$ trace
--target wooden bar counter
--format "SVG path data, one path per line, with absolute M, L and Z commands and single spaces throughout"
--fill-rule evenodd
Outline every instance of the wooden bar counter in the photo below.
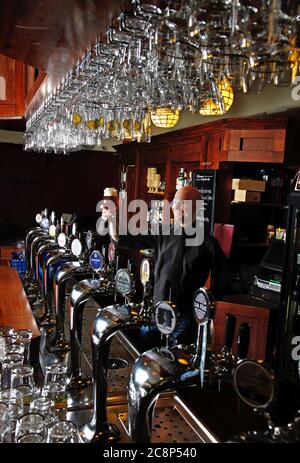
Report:
M 29 304 L 20 279 L 16 269 L 6 266 L 0 266 L 0 325 L 10 326 L 16 329 L 28 329 L 32 330 L 33 338 L 39 337 L 40 333 Z

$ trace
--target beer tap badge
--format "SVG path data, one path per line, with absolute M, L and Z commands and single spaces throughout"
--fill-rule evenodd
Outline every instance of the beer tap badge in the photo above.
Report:
M 162 301 L 156 305 L 154 314 L 155 318 L 155 322 L 158 329 L 161 333 L 167 336 L 171 334 L 174 330 L 176 326 L 177 320 L 177 313 L 174 306 L 169 303 Z
M 145 286 L 148 281 L 149 283 L 151 272 L 150 263 L 148 259 L 143 259 L 140 266 L 140 277 L 142 285 Z
M 131 293 L 133 289 L 134 285 L 134 282 L 132 277 L 130 273 L 127 269 L 121 269 L 116 273 L 115 280 L 115 287 L 118 292 L 123 296 L 125 296 Z
M 108 259 L 110 263 L 114 261 L 115 259 L 115 247 L 113 243 L 111 241 L 108 248 Z
M 194 296 L 193 305 L 194 315 L 198 323 L 205 323 L 210 317 L 211 302 L 207 293 L 205 289 L 201 288 L 196 291 L 196 292 Z
M 49 235 L 54 238 L 55 238 L 56 234 L 56 227 L 53 223 L 51 226 L 50 224 L 49 231 Z
M 92 252 L 89 259 L 89 263 L 91 268 L 94 272 L 97 272 L 102 269 L 104 263 L 104 259 L 102 255 L 99 251 L 96 250 Z
M 65 234 L 64 233 L 60 233 L 58 236 L 57 240 L 58 244 L 61 248 L 64 248 L 66 246 L 67 238 Z
M 71 250 L 73 254 L 77 257 L 79 257 L 82 251 L 82 245 L 79 239 L 77 238 L 76 238 L 72 241 L 71 246 Z
M 37 213 L 35 219 L 38 224 L 40 224 L 42 220 L 42 218 L 41 214 L 38 213 L 38 215 Z

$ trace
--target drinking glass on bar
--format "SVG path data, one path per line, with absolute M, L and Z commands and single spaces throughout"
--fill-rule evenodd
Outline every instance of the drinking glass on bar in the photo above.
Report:
M 2 389 L 10 387 L 11 383 L 11 367 L 15 365 L 22 365 L 24 359 L 22 354 L 18 353 L 8 353 L 2 363 L 2 370 L 1 385 Z
M 61 421 L 56 423 L 50 427 L 48 432 L 47 443 L 82 443 L 80 436 L 77 426 L 73 422 L 69 421 Z
M 16 330 L 16 331 L 19 341 L 25 345 L 24 360 L 24 361 L 26 364 L 30 364 L 30 348 L 32 336 L 32 330 L 28 329 L 19 329 L 21 330 Z
M 54 401 L 54 407 L 57 413 L 67 410 L 67 394 L 66 390 L 67 376 L 67 366 L 63 364 L 56 363 L 46 367 L 46 372 L 42 394 L 43 397 L 48 397 Z

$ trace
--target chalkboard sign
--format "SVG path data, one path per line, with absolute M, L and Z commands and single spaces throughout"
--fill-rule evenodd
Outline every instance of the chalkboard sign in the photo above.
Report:
M 204 212 L 203 214 L 204 218 L 205 232 L 205 236 L 207 236 L 214 233 L 214 214 L 215 200 L 216 178 L 216 171 L 212 170 L 197 170 L 193 172 L 192 182 L 194 186 L 201 192 L 204 203 Z

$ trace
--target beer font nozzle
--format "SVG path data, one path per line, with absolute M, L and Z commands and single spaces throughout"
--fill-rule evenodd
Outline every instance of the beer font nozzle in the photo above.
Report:
M 92 420 L 83 427 L 82 432 L 86 441 L 99 442 L 111 442 L 119 440 L 119 432 L 114 425 L 110 424 L 107 419 L 107 374 L 109 366 L 109 350 L 112 337 L 120 330 L 125 331 L 131 329 L 140 327 L 146 323 L 150 323 L 150 314 L 152 314 L 152 288 L 148 281 L 150 277 L 149 271 L 150 267 L 146 266 L 142 263 L 140 269 L 141 279 L 144 286 L 144 298 L 142 304 L 136 304 L 129 302 L 135 290 L 135 284 L 133 275 L 128 268 L 119 269 L 116 274 L 115 279 L 115 289 L 126 301 L 122 304 L 114 304 L 99 311 L 95 320 L 92 339 L 93 367 L 93 387 L 94 407 Z
M 237 340 L 237 358 L 233 353 L 232 348 L 234 339 L 236 324 L 236 317 L 232 314 L 227 314 L 226 318 L 225 335 L 224 345 L 218 353 L 211 355 L 210 374 L 210 384 L 215 378 L 218 382 L 218 388 L 220 392 L 221 381 L 232 382 L 232 375 L 235 367 L 239 359 L 246 358 L 248 351 L 250 340 L 250 324 L 245 322 L 240 325 Z
M 156 400 L 161 393 L 173 391 L 191 385 L 195 385 L 203 382 L 206 344 L 207 325 L 213 314 L 213 300 L 209 293 L 201 287 L 196 293 L 194 299 L 194 314 L 199 327 L 196 345 L 175 345 L 168 347 L 168 339 L 175 331 L 180 318 L 174 302 L 168 301 L 162 301 L 155 305 L 155 319 L 157 327 L 161 333 L 167 337 L 167 346 L 148 350 L 139 356 L 134 363 L 128 383 L 128 406 L 129 432 L 132 443 L 150 443 L 151 439 L 153 408 Z
M 105 264 L 104 256 L 99 251 L 95 249 L 91 251 L 89 258 L 89 263 L 92 273 L 92 278 L 83 280 L 74 286 L 71 292 L 70 299 L 70 318 L 71 370 L 69 377 L 68 390 L 77 390 L 91 385 L 91 378 L 81 371 L 80 360 L 80 349 L 78 343 L 81 343 L 82 322 L 83 312 L 87 301 L 93 299 L 100 305 L 100 311 L 103 306 L 113 302 L 114 288 L 110 283 Z

